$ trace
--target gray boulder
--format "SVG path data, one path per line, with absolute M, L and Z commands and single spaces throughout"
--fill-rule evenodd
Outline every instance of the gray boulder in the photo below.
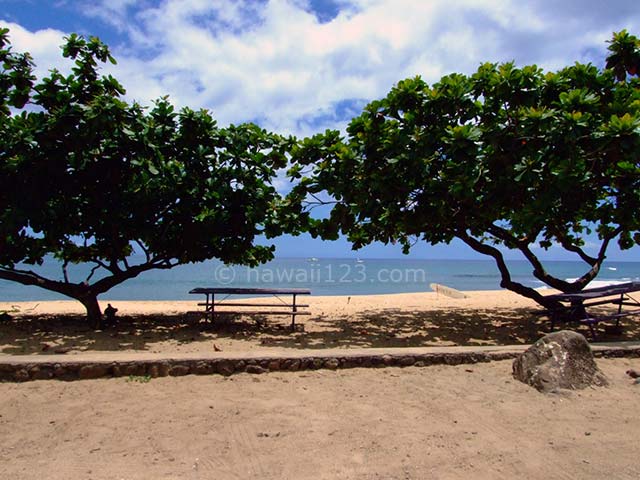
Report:
M 581 389 L 591 386 L 608 386 L 608 381 L 596 364 L 590 347 L 584 336 L 572 331 L 559 331 L 545 335 L 513 361 L 513 374 L 514 378 L 532 386 L 542 392 L 551 392 L 561 389 Z

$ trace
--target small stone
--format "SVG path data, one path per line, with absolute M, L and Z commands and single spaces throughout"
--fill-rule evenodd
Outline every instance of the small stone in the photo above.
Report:
M 290 362 L 291 363 L 287 366 L 287 370 L 290 371 L 298 371 L 300 368 L 300 360 L 296 359 L 295 359 Z
M 216 365 L 216 368 L 217 372 L 225 376 L 229 376 L 233 374 L 235 370 L 235 365 L 231 362 L 227 360 L 220 362 Z
M 414 357 L 408 356 L 404 357 L 401 357 L 399 364 L 404 367 L 411 366 L 415 363 L 415 361 Z
M 632 378 L 636 379 L 639 378 L 640 378 L 640 372 L 637 371 L 633 369 L 630 369 L 626 371 L 626 374 Z
M 268 369 L 271 371 L 276 371 L 280 370 L 280 361 L 278 360 L 271 360 L 268 365 Z
M 196 365 L 192 367 L 192 372 L 199 375 L 207 375 L 213 373 L 213 366 L 210 364 L 206 362 L 201 361 L 201 362 L 196 363 Z
M 158 366 L 158 370 L 159 376 L 163 377 L 169 375 L 170 365 L 168 362 L 161 362 Z
M 169 375 L 172 376 L 182 376 L 186 375 L 190 373 L 190 369 L 188 366 L 184 365 L 173 365 L 169 370 Z
M 19 382 L 28 381 L 30 378 L 28 371 L 25 369 L 19 369 L 15 371 L 14 375 L 14 379 Z
M 30 373 L 31 378 L 34 380 L 42 380 L 51 379 L 53 376 L 53 372 L 47 368 L 43 369 L 38 366 L 34 366 L 36 367 L 31 368 Z
M 125 365 L 123 369 L 126 376 L 142 376 L 146 374 L 146 365 L 142 364 L 132 363 Z
M 333 359 L 329 359 L 324 362 L 324 367 L 331 370 L 336 370 L 339 366 L 340 364 L 338 359 L 332 358 Z
M 79 369 L 78 375 L 80 379 L 94 379 L 103 377 L 107 375 L 108 371 L 108 366 L 104 365 L 94 364 L 84 365 Z

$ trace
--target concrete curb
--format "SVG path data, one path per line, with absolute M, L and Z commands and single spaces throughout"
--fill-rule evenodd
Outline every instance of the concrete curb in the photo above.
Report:
M 325 369 L 332 370 L 354 368 L 369 368 L 472 364 L 515 358 L 529 346 L 506 346 L 502 347 L 455 347 L 372 349 L 291 352 L 291 354 L 245 355 L 210 356 L 176 355 L 168 357 L 144 354 L 116 355 L 104 354 L 62 357 L 53 355 L 0 357 L 0 381 L 21 382 L 35 380 L 55 379 L 69 381 L 75 380 L 130 376 L 148 376 L 152 378 L 167 376 L 200 375 L 218 374 L 227 376 L 238 373 L 260 374 L 277 371 L 296 371 Z M 632 342 L 628 344 L 592 345 L 595 357 L 640 357 L 640 344 Z

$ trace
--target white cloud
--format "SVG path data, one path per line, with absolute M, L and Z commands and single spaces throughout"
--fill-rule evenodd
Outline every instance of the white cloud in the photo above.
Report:
M 35 74 L 40 78 L 48 75 L 50 69 L 57 68 L 64 72 L 70 72 L 71 62 L 62 58 L 60 46 L 63 42 L 63 37 L 67 34 L 58 30 L 52 29 L 46 29 L 35 32 L 30 32 L 18 24 L 0 20 L 0 27 L 6 28 L 10 28 L 9 38 L 14 52 L 29 52 L 35 60 L 36 65 L 34 69 Z
M 344 120 L 336 111 L 336 106 L 355 99 L 373 100 L 382 96 L 400 79 L 420 74 L 430 83 L 453 71 L 472 73 L 482 61 L 515 61 L 519 64 L 536 63 L 546 68 L 556 68 L 576 61 L 601 57 L 611 32 L 625 27 L 637 32 L 640 25 L 640 15 L 626 8 L 624 0 L 615 0 L 605 8 L 594 0 L 589 8 L 579 8 L 577 1 L 555 2 L 540 0 L 524 3 L 513 0 L 340 0 L 341 11 L 329 21 L 323 23 L 312 13 L 309 1 L 295 0 L 244 1 L 168 0 L 159 3 L 104 0 L 83 11 L 113 25 L 126 34 L 127 41 L 112 46 L 119 65 L 109 69 L 127 88 L 129 97 L 145 103 L 167 93 L 178 106 L 204 107 L 211 109 L 222 124 L 258 119 L 264 127 L 290 133 L 309 134 L 331 127 L 344 127 Z M 54 65 L 63 32 L 47 30 L 31 33 L 19 27 L 20 45 L 33 53 L 39 65 Z
M 100 18 L 103 21 L 119 30 L 123 30 L 127 28 L 127 19 L 128 9 L 136 4 L 137 0 L 107 0 L 109 1 L 97 2 L 84 2 L 80 4 L 80 8 L 86 15 Z

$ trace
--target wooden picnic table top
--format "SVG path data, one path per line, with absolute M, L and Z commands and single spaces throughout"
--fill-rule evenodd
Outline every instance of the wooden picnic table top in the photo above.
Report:
M 254 294 L 258 295 L 265 294 L 269 294 L 276 295 L 280 294 L 284 295 L 289 294 L 291 295 L 296 294 L 311 294 L 310 289 L 293 288 L 285 289 L 279 288 L 275 289 L 257 288 L 247 288 L 225 287 L 199 287 L 188 292 L 191 294 L 203 294 L 207 295 L 212 294 L 226 294 L 249 295 Z
M 617 284 L 600 287 L 585 289 L 579 292 L 569 293 L 565 293 L 550 295 L 546 297 L 555 300 L 568 302 L 571 301 L 581 301 L 629 293 L 637 291 L 640 291 L 640 282 L 629 282 L 622 284 Z

